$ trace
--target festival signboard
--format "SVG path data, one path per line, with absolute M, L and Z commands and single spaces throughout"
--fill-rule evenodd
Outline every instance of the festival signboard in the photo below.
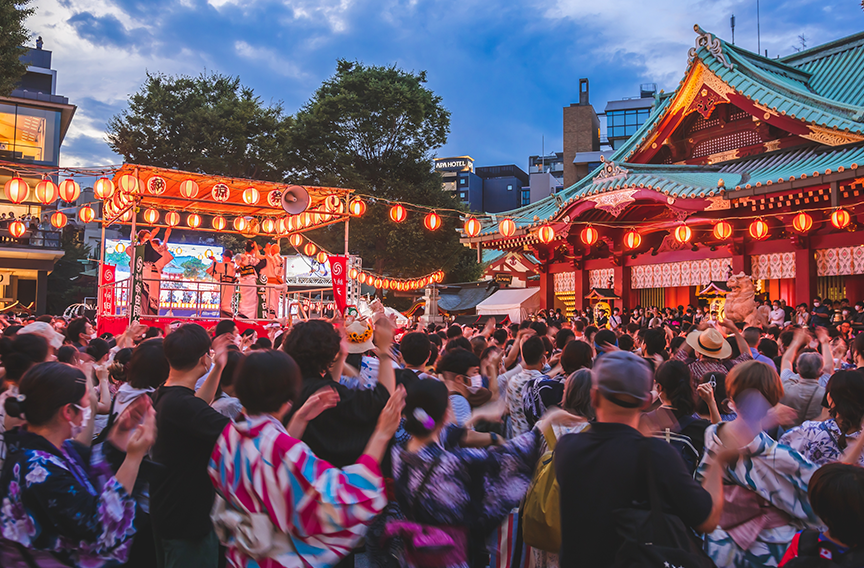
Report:
M 329 256 L 328 259 L 331 269 L 331 278 L 335 303 L 338 314 L 344 314 L 347 303 L 347 277 L 346 272 L 347 258 L 344 256 Z

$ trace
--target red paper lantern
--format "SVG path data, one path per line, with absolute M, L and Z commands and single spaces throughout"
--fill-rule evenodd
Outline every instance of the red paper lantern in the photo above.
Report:
M 502 236 L 506 237 L 510 237 L 515 234 L 516 226 L 515 222 L 509 218 L 504 218 L 499 224 L 499 232 Z
M 21 177 L 14 177 L 5 184 L 5 194 L 7 199 L 12 202 L 17 204 L 22 202 L 26 199 L 29 192 L 29 186 Z
M 167 188 L 167 181 L 163 177 L 159 176 L 153 176 L 148 179 L 146 183 L 146 187 L 149 193 L 153 195 L 160 195 L 164 193 Z
M 137 178 L 134 176 L 129 174 L 125 174 L 119 178 L 117 186 L 123 193 L 132 194 L 132 195 L 137 194 L 139 190 L 139 186 Z
M 316 259 L 318 263 L 323 264 L 327 262 L 328 256 L 324 251 L 321 251 L 317 254 Z
M 165 220 L 166 224 L 170 227 L 174 227 L 180 224 L 180 215 L 175 211 L 171 211 L 166 214 Z
M 404 221 L 407 217 L 407 213 L 405 209 L 400 203 L 391 207 L 390 212 L 390 218 L 395 222 L 400 223 Z
M 230 188 L 227 184 L 223 183 L 216 183 L 211 189 L 211 196 L 213 200 L 220 202 L 225 202 L 229 199 L 230 195 Z
M 314 255 L 317 251 L 317 246 L 310 242 L 304 246 L 304 253 L 308 256 L 310 257 Z
M 334 194 L 330 194 L 325 199 L 325 207 L 328 211 L 335 212 L 339 210 L 341 203 L 340 197 Z
M 11 235 L 16 238 L 20 238 L 26 231 L 26 227 L 23 222 L 16 220 L 9 225 L 9 230 Z
M 242 196 L 243 199 L 246 204 L 251 205 L 257 204 L 260 198 L 260 194 L 255 187 L 248 187 L 243 191 Z
M 37 200 L 44 205 L 48 205 L 54 202 L 59 197 L 59 190 L 56 184 L 52 181 L 47 179 L 43 179 L 36 185 L 35 194 Z
M 581 241 L 587 246 L 591 246 L 596 243 L 599 237 L 599 232 L 591 226 L 588 226 L 581 231 L 580 236 Z
M 813 219 L 809 214 L 805 212 L 801 212 L 793 218 L 793 228 L 797 231 L 801 233 L 807 233 L 812 227 L 813 223 Z
M 769 226 L 765 221 L 761 219 L 757 219 L 750 224 L 749 229 L 749 233 L 751 237 L 757 240 L 761 240 L 767 237 L 769 232 Z
M 713 230 L 713 234 L 715 238 L 722 241 L 728 239 L 732 234 L 732 228 L 731 224 L 725 221 L 720 221 L 714 226 Z
M 635 230 L 631 230 L 625 234 L 624 239 L 624 243 L 627 248 L 632 250 L 638 248 L 642 242 L 642 238 L 640 234 Z
M 188 179 L 181 182 L 179 189 L 181 196 L 187 199 L 195 199 L 198 195 L 199 191 L 199 187 L 197 183 L 190 179 Z
M 841 230 L 846 228 L 850 224 L 851 220 L 850 214 L 844 209 L 840 208 L 833 212 L 831 216 L 831 222 L 834 227 Z
M 472 217 L 464 222 L 464 231 L 468 237 L 472 238 L 477 236 L 480 232 L 482 227 L 480 222 L 476 218 Z
M 290 244 L 296 248 L 298 248 L 302 245 L 303 241 L 303 237 L 299 234 L 295 233 L 290 236 L 289 239 Z
M 248 225 L 247 220 L 243 217 L 236 217 L 233 222 L 233 227 L 235 231 L 241 232 L 245 231 Z
M 93 190 L 95 197 L 102 200 L 109 199 L 113 196 L 115 189 L 113 181 L 108 178 L 104 177 L 98 179 L 94 184 Z
M 349 278 L 353 280 L 356 280 L 359 274 L 358 270 L 354 268 L 353 268 L 349 270 Z
M 433 231 L 437 230 L 441 226 L 442 222 L 441 217 L 435 212 L 431 212 L 425 216 L 424 221 L 424 225 L 428 230 Z
M 276 229 L 276 221 L 270 218 L 268 218 L 263 220 L 261 224 L 262 230 L 266 233 L 274 233 Z
M 356 199 L 351 202 L 349 207 L 349 211 L 352 216 L 358 217 L 362 216 L 365 212 L 367 208 L 365 203 L 360 199 Z
M 366 284 L 368 278 L 366 274 L 361 272 L 362 273 L 359 273 L 356 280 L 362 284 Z
M 67 223 L 67 216 L 61 211 L 57 211 L 51 215 L 50 220 L 52 226 L 59 229 L 64 227 Z
M 674 234 L 675 239 L 680 243 L 685 243 L 689 242 L 692 237 L 692 230 L 688 226 L 684 225 L 680 225 L 675 229 Z
M 77 200 L 80 195 L 80 185 L 72 179 L 65 179 L 60 185 L 59 190 L 61 199 L 67 203 L 71 203 Z
M 202 221 L 200 215 L 194 213 L 187 216 L 187 224 L 191 229 L 196 229 L 200 227 Z
M 143 215 L 144 221 L 148 224 L 152 225 L 158 222 L 160 216 L 158 211 L 152 208 L 146 210 Z
M 95 213 L 93 209 L 89 206 L 85 205 L 79 209 L 78 214 L 78 219 L 85 223 L 91 222 L 95 217 Z
M 211 224 L 212 228 L 218 231 L 220 231 L 224 229 L 226 225 L 226 219 L 221 216 L 217 216 L 212 219 Z
M 375 277 L 373 281 L 373 285 L 375 289 L 380 289 L 382 285 L 382 279 L 378 277 Z
M 553 228 L 548 225 L 544 225 L 538 229 L 537 233 L 537 237 L 542 243 L 547 244 L 552 241 L 555 237 L 555 232 Z

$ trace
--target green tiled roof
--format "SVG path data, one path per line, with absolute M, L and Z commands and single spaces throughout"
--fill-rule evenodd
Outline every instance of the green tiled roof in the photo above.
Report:
M 864 105 L 864 32 L 857 34 L 781 58 L 781 62 L 810 74 L 809 87 L 820 95 L 838 102 L 854 105 Z
M 789 181 L 793 177 L 818 175 L 850 169 L 859 165 L 864 166 L 864 143 L 827 150 L 817 147 L 810 147 L 774 152 L 753 158 L 738 161 L 724 165 L 720 170 L 724 176 L 731 173 L 742 176 L 743 180 L 739 182 L 726 184 L 727 192 L 752 186 Z
M 727 176 L 720 173 L 719 167 L 710 167 L 640 164 L 621 164 L 628 172 L 626 178 L 606 180 L 601 179 L 582 185 L 573 197 L 580 198 L 628 187 L 643 187 L 678 198 L 700 198 L 718 195 L 723 191 L 717 187 L 722 179 L 726 186 L 739 183 L 741 179 L 740 175 Z

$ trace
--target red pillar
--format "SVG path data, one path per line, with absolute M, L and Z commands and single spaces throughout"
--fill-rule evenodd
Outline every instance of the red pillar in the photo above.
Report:
M 817 274 L 816 263 L 811 249 L 806 248 L 804 249 L 799 249 L 795 251 L 795 266 L 796 270 L 795 287 L 795 304 L 805 303 L 809 304 L 815 296 L 817 291 Z
M 625 307 L 631 308 L 634 306 L 630 304 L 631 290 L 631 266 L 615 266 L 613 270 L 614 293 L 621 299 L 616 306 L 620 308 Z
M 554 308 L 554 275 L 547 271 L 540 273 L 540 285 L 541 305 L 543 309 L 547 309 Z
M 584 269 L 582 270 L 574 270 L 575 274 L 574 281 L 575 309 L 579 310 L 587 308 L 587 302 L 584 297 L 590 293 L 589 271 Z
M 733 274 L 738 274 L 743 272 L 746 275 L 752 275 L 751 264 L 751 257 L 746 254 L 735 254 L 731 256 Z

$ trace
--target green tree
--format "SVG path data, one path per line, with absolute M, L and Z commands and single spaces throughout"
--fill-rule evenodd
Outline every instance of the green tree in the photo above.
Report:
M 23 50 L 22 46 L 28 41 L 29 32 L 24 25 L 24 20 L 34 13 L 35 9 L 26 7 L 30 0 L 0 0 L 0 96 L 8 96 L 26 71 L 26 65 L 19 60 Z
M 441 188 L 442 179 L 432 168 L 433 152 L 445 143 L 449 132 L 450 112 L 444 108 L 441 98 L 425 87 L 426 72 L 413 73 L 394 67 L 367 66 L 339 59 L 335 75 L 323 83 L 310 100 L 297 114 L 291 127 L 292 146 L 288 156 L 291 179 L 313 185 L 349 187 L 373 198 L 365 215 L 350 221 L 350 250 L 362 257 L 366 268 L 394 277 L 413 277 L 444 268 L 448 282 L 477 278 L 479 271 L 472 252 L 461 245 L 456 229 L 459 225 L 458 213 L 443 210 L 463 210 L 463 206 Z M 423 228 L 424 211 L 410 211 L 407 221 L 398 225 L 388 218 L 389 205 L 385 200 L 400 201 L 439 209 L 445 223 L 434 233 Z M 343 229 L 335 226 L 312 232 L 311 238 L 332 251 L 342 251 Z
M 47 313 L 54 314 L 62 314 L 69 305 L 83 302 L 85 296 L 93 296 L 95 280 L 93 277 L 83 276 L 82 273 L 86 267 L 85 261 L 91 256 L 91 248 L 82 242 L 80 233 L 72 227 L 66 227 L 61 236 L 61 245 L 65 255 L 56 261 L 53 271 L 48 275 L 47 282 L 48 297 L 47 302 Z
M 202 261 L 197 258 L 192 258 L 185 261 L 180 265 L 183 270 L 183 276 L 188 279 L 201 280 L 204 276 L 204 272 L 209 264 L 205 265 Z
M 240 84 L 239 78 L 213 74 L 203 74 L 197 77 L 175 76 L 148 73 L 144 85 L 130 97 L 129 107 L 108 122 L 108 138 L 110 147 L 123 157 L 125 162 L 220 175 L 281 182 L 284 175 L 284 152 L 288 144 L 288 135 L 291 118 L 283 113 L 281 103 L 265 106 L 251 89 Z

